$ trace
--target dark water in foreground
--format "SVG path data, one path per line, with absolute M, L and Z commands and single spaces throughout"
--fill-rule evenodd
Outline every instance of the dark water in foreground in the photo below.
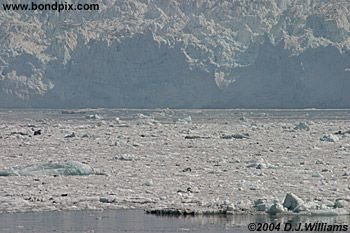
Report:
M 104 211 L 73 211 L 51 212 L 17 213 L 10 213 L 0 214 L 0 233 L 8 233 L 84 233 L 154 233 L 164 232 L 168 233 L 183 232 L 206 233 L 248 233 L 248 223 L 256 223 L 281 224 L 281 229 L 277 231 L 276 229 L 268 232 L 284 232 L 283 229 L 286 224 L 291 224 L 295 226 L 301 223 L 350 224 L 350 216 L 312 218 L 297 216 L 281 219 L 272 219 L 266 216 L 204 216 L 172 217 L 158 216 L 145 214 L 143 210 L 106 210 Z
M 156 233 L 165 232 L 169 233 L 174 232 L 189 232 L 208 233 L 243 232 L 239 227 L 229 226 L 225 223 L 224 217 L 218 218 L 200 217 L 162 217 L 146 214 L 141 210 L 109 210 L 107 211 L 74 211 L 52 212 L 16 213 L 0 214 L 0 233 L 49 233 L 53 232 L 64 233 L 116 233 L 123 232 L 144 233 L 149 232 Z

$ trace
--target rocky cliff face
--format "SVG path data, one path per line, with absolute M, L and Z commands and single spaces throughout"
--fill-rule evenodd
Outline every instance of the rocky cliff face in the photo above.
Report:
M 100 11 L 67 11 L 58 13 L 50 11 L 0 11 L 0 107 L 160 107 L 187 108 L 230 107 L 301 108 L 308 107 L 331 108 L 350 107 L 350 1 L 310 0 L 305 1 L 291 0 L 242 0 L 238 1 L 180 0 L 99 0 Z M 9 3 L 28 2 L 23 0 L 12 1 L 4 0 Z

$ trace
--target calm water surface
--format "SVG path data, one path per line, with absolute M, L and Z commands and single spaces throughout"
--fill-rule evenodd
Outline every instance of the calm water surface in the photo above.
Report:
M 16 213 L 0 214 L 0 233 L 49 233 L 53 232 L 66 233 L 78 233 L 82 232 L 93 233 L 116 233 L 123 232 L 144 233 L 149 232 L 156 233 L 165 232 L 169 233 L 174 232 L 187 232 L 210 233 L 239 232 L 245 232 L 239 227 L 228 224 L 228 220 L 222 217 L 211 218 L 207 217 L 162 217 L 146 214 L 141 210 L 109 210 L 107 211 L 75 211 L 53 212 Z
M 169 233 L 182 232 L 205 233 L 249 233 L 247 228 L 249 223 L 280 223 L 282 228 L 287 222 L 295 226 L 300 223 L 315 223 L 340 224 L 350 224 L 350 216 L 326 217 L 313 218 L 306 216 L 293 216 L 273 219 L 267 216 L 246 216 L 242 215 L 234 216 L 189 216 L 185 217 L 165 216 L 158 216 L 146 214 L 143 210 L 107 210 L 103 211 L 73 211 L 51 212 L 15 213 L 6 213 L 0 214 L 0 233 L 49 233 L 53 232 L 58 233 L 138 233 L 157 233 L 164 232 Z M 284 232 L 281 228 L 280 232 Z

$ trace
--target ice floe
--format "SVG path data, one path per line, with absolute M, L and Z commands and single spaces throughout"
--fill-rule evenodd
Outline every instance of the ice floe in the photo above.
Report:
M 328 135 L 323 135 L 320 139 L 320 141 L 329 142 L 335 142 L 339 141 L 339 139 L 336 135 L 330 134 L 326 134 Z
M 85 164 L 75 161 L 62 162 L 64 163 L 52 162 L 48 163 L 31 165 L 23 167 L 15 167 L 8 169 L 0 170 L 0 176 L 60 176 L 81 176 L 90 175 L 94 173 L 93 169 L 89 165 Z

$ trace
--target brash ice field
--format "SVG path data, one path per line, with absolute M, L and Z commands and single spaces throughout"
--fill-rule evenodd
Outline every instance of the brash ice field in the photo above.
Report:
M 275 215 L 296 214 L 327 215 L 340 215 L 349 214 L 350 144 L 349 110 L 168 110 L 126 110 L 87 109 L 83 110 L 13 110 L 2 110 L 0 114 L 0 153 L 2 157 L 0 164 L 0 212 L 29 211 L 140 208 L 152 213 L 165 214 L 217 214 L 260 213 Z

